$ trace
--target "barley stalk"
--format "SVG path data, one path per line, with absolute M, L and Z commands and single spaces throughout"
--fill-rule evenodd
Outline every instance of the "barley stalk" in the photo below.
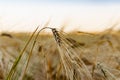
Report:
M 55 29 L 52 29 L 53 34 L 58 45 L 59 53 L 60 51 L 60 56 L 64 66 L 66 74 L 68 78 L 68 79 L 73 80 L 92 80 L 92 79 L 91 75 L 83 61 L 79 58 L 78 53 L 75 52 L 77 51 L 73 50 L 75 49 L 71 47 L 71 45 L 75 44 L 71 42 L 65 38 L 65 36 L 54 28 Z

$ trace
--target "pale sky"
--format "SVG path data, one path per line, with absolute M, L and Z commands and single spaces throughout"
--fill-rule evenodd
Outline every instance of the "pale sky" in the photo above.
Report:
M 59 29 L 61 26 L 61 25 L 66 23 L 67 25 L 65 29 L 65 31 L 77 30 L 80 31 L 80 30 L 85 31 L 101 31 L 105 29 L 110 27 L 111 25 L 120 20 L 120 1 L 118 0 L 42 0 L 44 1 L 40 0 L 0 0 L 0 31 L 34 31 L 37 26 L 40 25 L 41 25 L 41 29 L 43 24 L 44 25 L 50 18 L 51 20 L 49 27 L 54 27 Z M 117 28 L 120 28 L 118 24 Z

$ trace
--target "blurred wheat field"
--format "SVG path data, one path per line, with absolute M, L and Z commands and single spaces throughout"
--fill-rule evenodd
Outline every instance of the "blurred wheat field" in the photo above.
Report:
M 0 80 L 120 80 L 120 31 L 108 30 L 102 31 L 104 32 L 95 33 L 77 32 L 65 33 L 61 31 L 58 30 L 58 31 L 52 34 L 45 34 L 43 33 L 38 35 L 38 39 L 36 40 L 34 39 L 37 34 L 32 37 L 31 41 L 25 49 L 22 56 L 19 60 L 18 57 L 20 56 L 20 52 L 23 50 L 25 45 L 27 41 L 30 36 L 30 33 L 1 33 L 0 40 Z M 7 78 L 14 63 L 17 58 L 19 61 L 19 63 L 16 63 L 13 73 L 12 72 L 11 77 Z M 35 45 L 33 44 L 36 43 Z

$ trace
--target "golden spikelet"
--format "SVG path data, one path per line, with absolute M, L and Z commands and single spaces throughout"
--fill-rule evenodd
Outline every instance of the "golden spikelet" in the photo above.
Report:
M 70 38 L 69 40 L 69 38 L 65 38 L 65 35 L 61 32 L 57 31 L 54 27 L 54 29 L 52 29 L 53 34 L 58 45 L 58 50 L 59 48 L 60 55 L 62 62 L 62 63 L 64 66 L 67 78 L 71 80 L 92 80 L 92 79 L 91 75 L 83 61 L 79 58 L 78 54 L 74 48 L 72 48 L 73 44 L 76 44 L 73 42 L 77 42 L 75 40 Z

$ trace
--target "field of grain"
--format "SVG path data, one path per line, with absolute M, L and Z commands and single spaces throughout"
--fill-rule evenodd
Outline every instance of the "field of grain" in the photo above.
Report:
M 32 33 L 1 33 L 0 40 L 0 80 L 120 80 L 120 31 L 116 31 L 109 29 L 102 32 L 94 33 L 81 32 L 76 31 L 69 33 L 65 33 L 65 32 L 54 29 L 52 29 L 51 34 L 45 33 L 40 33 L 39 35 Z

